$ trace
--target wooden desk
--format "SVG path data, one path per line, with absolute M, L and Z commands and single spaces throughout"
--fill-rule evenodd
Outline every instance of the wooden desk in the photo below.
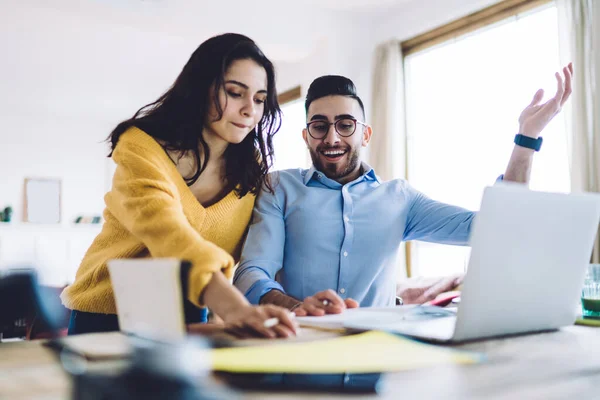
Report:
M 425 370 L 388 374 L 385 379 L 383 394 L 370 398 L 393 399 L 403 398 L 410 399 L 541 399 L 598 398 L 600 390 L 600 328 L 572 326 L 553 332 L 471 343 L 455 347 L 485 353 L 489 357 L 487 362 L 475 365 L 454 365 Z M 52 354 L 39 342 L 0 343 L 0 399 L 68 399 L 70 391 L 69 380 Z M 255 392 L 243 394 L 244 399 L 310 399 L 323 398 L 324 394 L 288 393 L 264 393 Z M 327 395 L 335 399 L 345 397 L 340 395 Z

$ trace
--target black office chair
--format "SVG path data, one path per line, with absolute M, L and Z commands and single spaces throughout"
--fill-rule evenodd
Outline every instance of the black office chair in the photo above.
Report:
M 53 295 L 51 291 L 44 290 L 39 286 L 35 269 L 25 268 L 21 269 L 9 270 L 0 274 L 0 332 L 4 338 L 11 337 L 26 337 L 27 321 L 35 318 L 41 330 L 55 334 L 58 330 L 64 308 L 61 304 L 59 298 Z

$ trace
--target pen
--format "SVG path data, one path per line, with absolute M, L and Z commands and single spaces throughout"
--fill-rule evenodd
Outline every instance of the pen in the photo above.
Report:
M 274 327 L 279 324 L 279 319 L 277 318 L 270 318 L 266 320 L 265 320 L 263 324 L 264 328 L 270 328 Z

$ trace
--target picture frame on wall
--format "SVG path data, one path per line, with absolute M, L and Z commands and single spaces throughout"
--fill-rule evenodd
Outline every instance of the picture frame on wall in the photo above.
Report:
M 26 178 L 24 182 L 24 221 L 32 223 L 51 224 L 61 222 L 61 200 L 62 181 L 57 178 Z

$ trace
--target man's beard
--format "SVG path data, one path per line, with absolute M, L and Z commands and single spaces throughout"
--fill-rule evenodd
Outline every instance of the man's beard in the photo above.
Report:
M 340 147 L 318 147 L 316 151 L 311 148 L 309 150 L 313 164 L 317 170 L 325 174 L 329 179 L 336 180 L 342 179 L 353 172 L 359 164 L 359 153 L 357 149 L 353 148 L 349 148 L 346 154 L 347 158 L 345 165 L 341 165 L 338 163 L 322 162 L 320 150 L 334 149 Z

